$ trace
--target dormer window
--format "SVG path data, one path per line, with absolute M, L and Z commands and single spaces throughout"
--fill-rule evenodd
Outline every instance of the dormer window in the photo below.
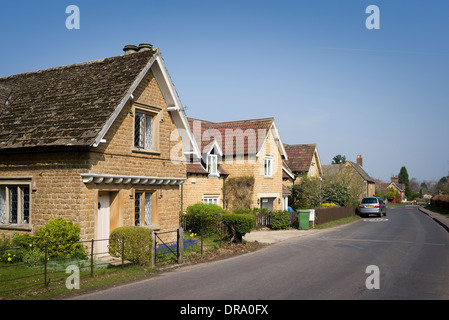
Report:
M 214 175 L 218 176 L 217 161 L 217 155 L 213 154 L 209 154 L 208 157 L 208 166 L 207 170 L 209 173 L 209 175 Z
M 264 177 L 272 178 L 272 168 L 273 158 L 271 157 L 265 157 L 264 160 Z

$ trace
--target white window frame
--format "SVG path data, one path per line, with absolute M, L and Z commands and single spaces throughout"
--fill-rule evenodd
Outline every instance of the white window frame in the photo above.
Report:
M 218 176 L 218 156 L 214 154 L 208 154 L 207 161 L 207 170 L 211 176 Z
M 219 196 L 211 195 L 204 195 L 203 198 L 203 203 L 206 204 L 214 204 L 219 205 Z
M 265 157 L 264 160 L 264 177 L 270 178 L 272 177 L 273 169 L 273 158 L 271 157 Z

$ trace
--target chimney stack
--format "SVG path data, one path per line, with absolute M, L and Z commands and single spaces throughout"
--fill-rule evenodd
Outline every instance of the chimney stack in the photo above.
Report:
M 393 175 L 391 178 L 391 183 L 394 183 L 399 184 L 398 176 Z
M 126 55 L 138 52 L 138 47 L 134 45 L 126 45 L 123 49 L 123 51 L 125 52 L 125 56 Z
M 358 155 L 357 157 L 357 161 L 356 161 L 358 165 L 361 165 L 359 166 L 363 167 L 363 162 L 362 155 Z

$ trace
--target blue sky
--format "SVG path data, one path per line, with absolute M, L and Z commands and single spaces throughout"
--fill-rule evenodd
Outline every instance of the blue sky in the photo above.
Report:
M 123 45 L 148 42 L 160 48 L 166 64 L 188 116 L 217 122 L 255 118 L 274 117 L 284 142 L 290 144 L 316 143 L 323 164 L 330 164 L 334 155 L 341 154 L 354 162 L 358 154 L 363 155 L 365 169 L 372 177 L 388 181 L 392 174 L 398 174 L 402 165 L 407 168 L 409 176 L 422 180 L 438 180 L 449 172 L 449 94 L 447 76 L 449 72 L 449 36 L 449 1 L 383 0 L 246 1 L 191 0 L 127 1 L 23 1 L 2 2 L 0 25 L 2 32 L 0 77 L 35 70 L 93 60 L 122 54 Z M 69 30 L 65 27 L 66 7 L 73 4 L 80 8 L 80 30 Z M 380 30 L 368 30 L 365 25 L 368 5 L 377 5 L 380 10 Z

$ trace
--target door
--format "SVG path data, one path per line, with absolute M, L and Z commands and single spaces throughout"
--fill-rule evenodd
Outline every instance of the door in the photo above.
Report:
M 100 255 L 108 254 L 108 241 L 110 234 L 110 197 L 109 193 L 99 193 L 98 200 L 97 222 L 96 247 L 97 248 L 96 253 Z
M 264 208 L 265 208 L 271 211 L 273 210 L 273 204 L 274 198 L 262 198 L 262 203 L 261 207 Z

